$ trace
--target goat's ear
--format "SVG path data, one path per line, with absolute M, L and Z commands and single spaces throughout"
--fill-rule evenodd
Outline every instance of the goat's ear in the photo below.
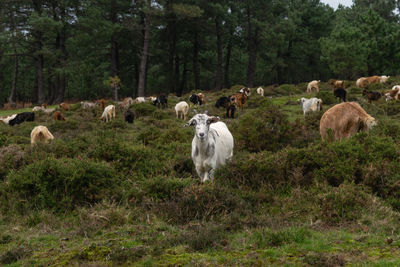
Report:
M 208 115 L 208 113 L 209 113 L 207 109 L 206 111 L 205 109 L 204 114 Z
M 184 126 L 185 127 L 193 126 L 196 125 L 196 120 L 192 119 L 190 121 L 189 119 L 189 123 L 188 121 Z
M 221 119 L 217 116 L 218 117 L 211 116 L 213 117 L 209 117 L 207 120 L 207 124 L 215 123 L 219 121 Z

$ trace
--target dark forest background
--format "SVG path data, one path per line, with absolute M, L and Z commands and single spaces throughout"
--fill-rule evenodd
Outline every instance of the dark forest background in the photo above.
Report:
M 0 105 L 6 102 L 29 101 L 36 103 L 58 103 L 68 99 L 122 98 L 128 96 L 141 96 L 162 93 L 174 93 L 178 95 L 193 90 L 218 90 L 240 84 L 250 86 L 302 82 L 314 79 L 326 80 L 330 78 L 353 79 L 363 75 L 392 75 L 400 73 L 400 30 L 397 0 L 354 0 L 351 8 L 339 7 L 336 11 L 317 0 L 214 0 L 60 0 L 0 0 Z

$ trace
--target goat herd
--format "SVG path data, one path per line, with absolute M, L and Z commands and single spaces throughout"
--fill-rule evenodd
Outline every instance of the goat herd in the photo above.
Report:
M 219 121 L 219 117 L 209 116 L 206 112 L 202 114 L 197 114 L 188 121 L 184 126 L 192 126 L 194 130 L 191 155 L 197 172 L 202 182 L 212 179 L 214 170 L 225 164 L 227 160 L 232 159 L 234 143 L 233 136 L 224 122 Z M 344 101 L 327 110 L 323 115 L 320 122 L 320 132 L 322 140 L 332 137 L 334 141 L 349 137 L 360 131 L 367 131 L 377 124 L 375 119 L 365 112 L 363 108 L 356 102 L 346 102 L 346 91 L 344 87 L 344 81 L 336 80 L 331 80 L 327 82 L 333 86 L 333 95 Z M 0 120 L 11 126 L 35 119 L 35 112 L 42 111 L 47 114 L 52 114 L 53 120 L 65 120 L 61 111 L 69 111 L 71 106 L 67 103 L 61 103 L 58 110 L 47 108 L 45 104 L 33 108 L 32 112 L 25 112 L 5 117 L 1 117 Z M 370 102 L 377 100 L 383 95 L 387 102 L 391 99 L 398 99 L 400 85 L 394 86 L 391 91 L 382 93 L 368 91 L 364 88 L 373 83 L 385 83 L 389 76 L 373 76 L 371 77 L 363 77 L 357 80 L 356 86 L 363 89 L 363 94 Z M 226 118 L 233 118 L 236 108 L 243 109 L 250 95 L 250 88 L 244 87 L 235 94 L 229 97 L 223 96 L 216 101 L 216 108 L 222 107 L 226 109 Z M 116 107 L 112 105 L 106 105 L 106 99 L 101 99 L 95 102 L 81 102 L 81 109 L 91 109 L 99 106 L 103 111 L 100 119 L 106 122 L 110 121 L 116 117 Z M 41 142 L 47 142 L 55 138 L 45 126 L 35 126 L 31 133 L 31 145 Z M 134 100 L 129 97 L 118 103 L 125 111 L 124 116 L 126 122 L 133 123 L 135 114 L 129 107 L 133 104 L 146 102 L 147 98 L 139 97 Z M 302 98 L 297 101 L 302 105 L 303 114 L 322 110 L 322 100 L 315 98 Z M 176 117 L 186 120 L 189 109 L 189 103 L 182 101 L 175 105 Z M 147 99 L 160 108 L 168 108 L 168 98 L 164 95 L 153 97 Z M 204 105 L 206 101 L 204 93 L 190 95 L 189 101 L 194 105 Z M 307 87 L 307 93 L 319 92 L 318 81 L 311 81 Z M 264 89 L 260 87 L 255 90 L 259 95 L 264 96 Z

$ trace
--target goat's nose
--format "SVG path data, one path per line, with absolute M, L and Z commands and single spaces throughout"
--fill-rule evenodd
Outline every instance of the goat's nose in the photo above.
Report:
M 200 138 L 201 137 L 204 137 L 204 133 L 199 133 Z

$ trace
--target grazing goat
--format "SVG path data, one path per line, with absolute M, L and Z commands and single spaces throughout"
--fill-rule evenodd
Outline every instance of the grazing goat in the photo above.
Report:
M 34 121 L 35 115 L 35 113 L 31 112 L 24 112 L 16 115 L 14 119 L 9 120 L 9 125 L 13 126 L 17 124 L 20 124 L 26 121 Z
M 206 105 L 206 101 L 205 96 L 203 93 L 199 93 L 197 94 L 203 106 L 205 103 Z
M 141 103 L 145 103 L 146 102 L 145 97 L 137 97 L 135 100 L 135 102 L 136 104 Z
M 301 104 L 304 116 L 307 114 L 305 113 L 313 112 L 317 112 L 321 110 L 322 110 L 322 101 L 321 99 L 313 98 L 308 99 L 306 98 L 302 98 L 297 101 L 298 102 Z
M 104 110 L 106 106 L 106 100 L 104 99 L 99 99 L 101 100 L 97 100 L 97 102 L 99 105 L 102 111 L 104 111 Z
M 364 88 L 365 87 L 367 82 L 365 81 L 367 81 L 365 77 L 360 77 L 362 78 L 357 79 L 356 83 L 356 87 L 360 88 Z
M 102 116 L 99 118 L 104 121 L 105 120 L 106 122 L 110 121 L 114 118 L 116 117 L 115 110 L 115 106 L 113 105 L 108 105 L 104 110 Z
M 307 93 L 312 93 L 314 91 L 318 93 L 319 92 L 319 88 L 318 85 L 320 82 L 320 80 L 314 80 L 310 82 L 309 82 L 307 86 Z
M 246 92 L 242 92 L 244 93 L 237 93 L 234 95 L 230 97 L 230 102 L 236 105 L 236 107 L 243 109 L 243 108 L 247 101 L 247 97 Z
M 1 121 L 6 124 L 9 124 L 9 121 L 14 119 L 17 115 L 18 114 L 15 114 L 5 117 L 0 118 Z
M 49 141 L 54 139 L 54 137 L 50 132 L 46 126 L 36 126 L 31 132 L 31 145 L 33 145 L 37 143 L 37 142 L 41 142 L 48 143 Z
M 262 87 L 258 87 L 256 91 L 257 93 L 258 94 L 262 96 L 264 96 L 264 89 Z
M 216 102 L 215 107 L 218 108 L 222 107 L 227 108 L 229 106 L 230 102 L 229 98 L 224 96 L 222 97 L 220 97 Z
M 227 113 L 226 114 L 227 118 L 234 118 L 234 114 L 236 110 L 236 107 L 234 103 L 231 103 L 228 97 L 220 97 L 217 101 L 215 105 L 216 108 L 223 107 L 225 108 Z
M 157 97 L 155 96 L 150 96 L 149 99 L 150 102 L 152 102 L 156 101 Z
M 65 119 L 61 112 L 59 111 L 57 111 L 52 114 L 54 115 L 52 115 L 54 120 L 60 120 L 65 121 Z
M 340 99 L 344 102 L 346 102 L 346 97 L 347 93 L 346 90 L 340 87 L 335 89 L 334 89 L 333 93 L 335 97 L 339 98 Z
M 332 79 L 328 81 L 329 82 L 327 83 L 332 85 L 334 89 L 340 88 L 344 88 L 344 81 L 340 80 L 336 80 Z
M 386 83 L 387 81 L 390 77 L 391 76 L 387 76 L 383 75 L 384 76 L 380 76 L 380 83 Z
M 42 107 L 44 106 L 36 106 L 34 107 L 33 107 L 32 111 L 35 112 L 39 111 L 43 111 L 45 108 Z
M 125 112 L 124 117 L 125 115 L 125 121 L 129 123 L 133 123 L 135 115 L 133 111 L 129 109 Z
M 90 102 L 81 102 L 81 107 L 84 109 L 89 109 L 94 108 L 96 107 L 96 103 Z
M 240 89 L 239 92 L 240 93 L 244 93 L 246 96 L 247 97 L 251 96 L 250 95 L 250 88 L 246 87 L 244 87 Z
M 226 114 L 227 118 L 234 118 L 234 114 L 236 110 L 236 107 L 234 103 L 229 103 L 229 104 L 226 108 Z
M 185 126 L 194 126 L 194 137 L 192 141 L 192 149 L 191 156 L 197 172 L 202 182 L 204 182 L 210 179 L 212 180 L 215 169 L 225 164 L 227 160 L 232 159 L 234 143 L 233 137 L 225 123 L 218 121 L 219 117 L 213 117 L 206 114 L 196 114 Z
M 380 99 L 381 97 L 381 93 L 377 92 L 367 91 L 365 88 L 362 93 L 363 96 L 367 97 L 367 98 L 370 104 L 372 101 L 376 101 Z
M 158 108 L 162 107 L 163 109 L 167 107 L 168 107 L 168 98 L 164 95 L 161 95 L 157 96 L 157 97 L 155 101 L 153 101 L 153 104 L 157 106 Z
M 126 109 L 128 109 L 134 102 L 134 100 L 130 97 L 126 97 L 128 98 L 124 98 L 122 102 L 122 107 Z
M 43 112 L 47 114 L 50 114 L 54 112 L 55 110 L 55 108 L 51 108 L 53 109 L 44 109 Z
M 202 100 L 198 95 L 199 94 L 192 94 L 189 99 L 189 101 L 195 105 L 201 105 L 199 106 L 203 105 L 203 101 Z
M 186 120 L 187 114 L 189 110 L 189 106 L 186 101 L 181 101 L 175 105 L 176 116 L 179 120 L 180 116 L 180 113 L 182 113 L 182 116 L 184 120 Z
M 389 91 L 384 93 L 384 95 L 386 99 L 386 101 L 388 101 L 392 99 L 398 100 L 399 92 L 400 92 L 400 88 L 399 88 L 400 86 L 394 86 L 392 90 Z
M 363 131 L 365 132 L 370 130 L 374 126 L 377 124 L 376 120 L 368 114 L 365 111 L 358 103 L 354 102 L 345 102 L 336 105 L 326 111 L 323 115 L 320 122 L 320 133 L 322 140 L 325 140 L 327 137 L 328 128 L 332 130 L 334 140 L 339 140 L 343 138 L 347 138 L 352 136 L 358 132 Z
M 70 108 L 70 104 L 66 103 L 62 102 L 64 103 L 59 104 L 59 107 L 66 111 L 68 111 Z

